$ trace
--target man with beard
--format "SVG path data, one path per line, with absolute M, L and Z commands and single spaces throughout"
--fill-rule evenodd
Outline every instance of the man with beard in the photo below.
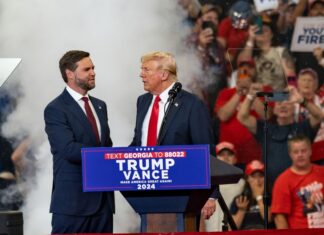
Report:
M 87 193 L 82 191 L 82 181 L 81 148 L 88 147 L 111 147 L 112 145 L 108 123 L 107 110 L 106 105 L 103 101 L 88 95 L 88 91 L 95 87 L 95 75 L 94 66 L 88 52 L 74 50 L 66 52 L 59 62 L 60 70 L 64 81 L 67 85 L 63 92 L 46 106 L 44 113 L 44 117 L 46 126 L 45 130 L 48 136 L 53 156 L 53 183 L 50 210 L 52 214 L 52 234 L 75 233 L 111 233 L 113 229 L 114 195 L 113 192 L 95 192 Z

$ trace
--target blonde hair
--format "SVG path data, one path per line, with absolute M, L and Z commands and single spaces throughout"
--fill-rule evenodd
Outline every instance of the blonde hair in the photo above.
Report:
M 174 57 L 171 53 L 163 52 L 153 52 L 146 54 L 141 57 L 141 62 L 143 63 L 154 60 L 155 62 L 156 60 L 159 64 L 158 70 L 159 69 L 160 69 L 168 71 L 170 73 L 170 77 L 174 80 L 177 81 L 177 67 L 176 62 Z

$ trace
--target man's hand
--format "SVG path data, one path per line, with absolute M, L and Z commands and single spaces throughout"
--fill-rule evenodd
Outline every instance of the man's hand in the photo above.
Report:
M 201 215 L 203 219 L 209 219 L 215 211 L 216 209 L 216 200 L 211 198 L 209 199 L 208 199 L 201 211 Z
M 298 91 L 296 87 L 292 86 L 288 86 L 289 94 L 289 98 L 288 102 L 295 104 L 295 103 L 299 103 L 299 104 L 303 102 L 304 98 Z
M 320 62 L 323 57 L 323 52 L 324 50 L 320 47 L 316 47 L 315 49 L 314 47 L 313 54 L 318 61 Z
M 248 94 L 252 96 L 254 99 L 257 95 L 257 93 L 262 91 L 263 89 L 263 85 L 260 83 L 252 83 L 249 90 Z

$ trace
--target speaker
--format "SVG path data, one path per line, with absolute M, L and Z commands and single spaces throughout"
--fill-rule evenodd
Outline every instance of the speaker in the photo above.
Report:
M 0 235 L 23 235 L 23 216 L 22 212 L 18 211 L 0 211 Z

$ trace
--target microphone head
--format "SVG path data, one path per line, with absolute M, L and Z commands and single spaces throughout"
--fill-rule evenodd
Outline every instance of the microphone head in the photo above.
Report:
M 169 97 L 170 98 L 174 99 L 177 95 L 177 93 L 181 91 L 182 85 L 180 82 L 176 82 L 173 86 L 172 89 L 170 89 L 168 93 Z
M 182 88 L 182 84 L 180 82 L 176 82 L 173 87 L 173 88 L 178 94 L 179 90 L 180 92 Z

